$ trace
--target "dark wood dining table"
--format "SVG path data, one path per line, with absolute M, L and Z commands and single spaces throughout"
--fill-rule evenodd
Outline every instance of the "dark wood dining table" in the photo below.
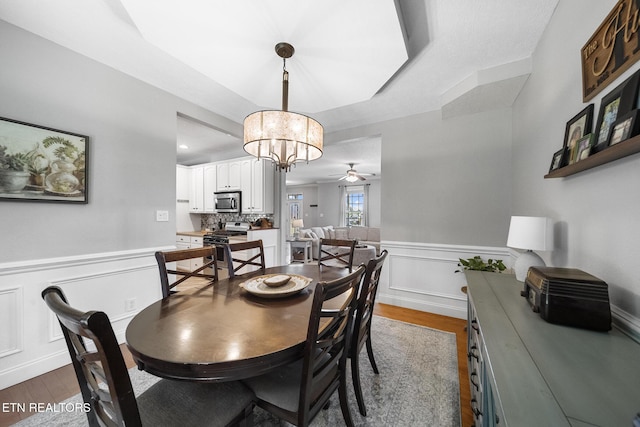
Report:
M 126 330 L 126 343 L 139 368 L 159 377 L 195 381 L 228 381 L 257 376 L 301 357 L 308 326 L 314 285 L 319 281 L 333 280 L 349 273 L 346 269 L 323 267 L 313 264 L 297 264 L 267 268 L 265 272 L 258 271 L 211 283 L 202 287 L 178 292 L 152 304 L 141 311 L 131 320 Z M 242 288 L 240 284 L 250 279 L 264 274 L 293 274 L 307 277 L 312 280 L 307 288 L 296 294 L 281 298 L 266 298 L 254 295 Z

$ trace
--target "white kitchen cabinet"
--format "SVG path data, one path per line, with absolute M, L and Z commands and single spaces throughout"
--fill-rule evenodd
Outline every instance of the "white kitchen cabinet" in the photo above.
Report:
M 176 170 L 176 200 L 179 202 L 184 202 L 188 201 L 190 197 L 191 175 L 191 168 L 179 165 L 177 165 Z
M 274 204 L 273 200 L 274 196 L 273 188 L 274 184 L 274 169 L 272 164 L 261 160 L 251 159 L 246 159 L 241 162 L 241 172 L 242 209 L 243 213 L 273 213 L 274 209 Z
M 176 234 L 176 246 L 178 250 L 185 249 L 203 247 L 203 238 L 199 236 L 190 236 L 182 234 Z M 203 259 L 188 259 L 184 260 L 178 261 L 176 266 L 178 270 L 187 270 L 192 271 L 202 266 L 204 262 Z
M 208 164 L 204 166 L 203 175 L 203 190 L 204 208 L 204 212 L 209 213 L 215 212 L 214 192 L 217 191 L 217 166 L 214 164 Z
M 191 169 L 191 181 L 189 202 L 190 204 L 190 212 L 195 213 L 204 213 L 204 166 L 198 166 Z
M 219 163 L 217 166 L 216 175 L 216 185 L 217 191 L 226 191 L 241 190 L 241 161 L 234 161 L 232 162 Z

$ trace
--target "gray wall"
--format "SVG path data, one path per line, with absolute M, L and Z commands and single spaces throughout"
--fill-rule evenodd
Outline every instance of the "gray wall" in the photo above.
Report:
M 171 245 L 175 240 L 175 210 L 176 116 L 177 110 L 213 122 L 212 114 L 155 88 L 4 22 L 0 21 L 0 55 L 3 59 L 0 69 L 0 116 L 86 135 L 90 138 L 88 155 L 89 205 L 75 205 L 55 203 L 0 202 L 0 235 L 3 243 L 0 247 L 0 261 L 4 262 L 75 255 Z M 170 222 L 155 222 L 155 210 L 170 211 Z
M 412 242 L 488 246 L 505 246 L 510 216 L 511 172 L 511 110 L 504 109 L 473 115 L 442 120 L 440 110 L 331 134 L 330 138 L 347 139 L 357 136 L 381 134 L 382 139 L 381 222 L 381 240 Z
M 640 278 L 637 273 L 640 250 L 637 244 L 640 239 L 640 202 L 637 185 L 640 180 L 640 158 L 636 155 L 567 178 L 543 180 L 543 176 L 548 170 L 552 154 L 562 147 L 566 123 L 586 106 L 582 101 L 580 50 L 617 2 L 610 0 L 561 0 L 534 55 L 532 75 L 514 106 L 513 169 L 513 196 L 512 210 L 514 215 L 546 215 L 558 222 L 556 229 L 557 249 L 546 257 L 553 265 L 580 268 L 605 280 L 609 284 L 612 303 L 636 317 L 640 317 Z M 595 104 L 595 117 L 598 112 L 601 98 L 632 73 L 640 68 L 640 64 L 635 64 L 630 70 L 606 88 L 591 101 Z

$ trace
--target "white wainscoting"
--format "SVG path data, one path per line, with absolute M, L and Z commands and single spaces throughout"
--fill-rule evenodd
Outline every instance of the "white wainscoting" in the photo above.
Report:
M 107 313 L 112 323 L 116 336 L 121 343 L 125 341 L 125 331 L 129 321 L 136 313 L 161 297 L 157 266 L 154 256 L 155 250 L 168 250 L 174 247 L 161 247 L 118 252 L 0 264 L 0 343 L 0 390 L 70 363 L 70 358 L 57 320 L 42 300 L 41 291 L 50 285 L 59 286 L 65 293 L 71 305 L 82 310 L 99 310 Z
M 467 317 L 467 304 L 466 295 L 460 290 L 466 283 L 464 273 L 457 273 L 459 258 L 465 259 L 479 255 L 484 259 L 502 259 L 507 267 L 512 266 L 509 251 L 506 247 L 486 247 L 383 241 L 380 249 L 386 249 L 389 254 L 382 271 L 381 283 L 377 301 L 384 303 L 463 319 Z
M 511 268 L 519 253 L 515 250 L 504 247 L 487 247 L 429 244 L 409 242 L 381 241 L 381 249 L 388 249 L 389 255 L 383 268 L 377 302 L 464 319 L 467 317 L 466 295 L 459 290 L 466 284 L 464 274 L 456 272 L 459 258 L 467 259 L 479 255 L 484 259 L 502 259 L 507 267 Z M 640 319 L 612 304 L 611 307 L 613 325 L 640 343 Z

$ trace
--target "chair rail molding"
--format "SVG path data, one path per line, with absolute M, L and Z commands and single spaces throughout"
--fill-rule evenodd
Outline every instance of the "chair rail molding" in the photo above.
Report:
M 124 342 L 126 326 L 137 312 L 160 298 L 162 294 L 158 278 L 158 271 L 154 256 L 155 251 L 173 249 L 174 246 L 145 248 L 122 251 L 7 263 L 0 263 L 0 309 L 8 326 L 0 335 L 3 344 L 0 350 L 0 390 L 70 363 L 68 352 L 56 318 L 46 306 L 41 297 L 41 291 L 51 284 L 61 287 L 76 307 L 86 310 L 101 310 L 108 314 L 119 342 Z

